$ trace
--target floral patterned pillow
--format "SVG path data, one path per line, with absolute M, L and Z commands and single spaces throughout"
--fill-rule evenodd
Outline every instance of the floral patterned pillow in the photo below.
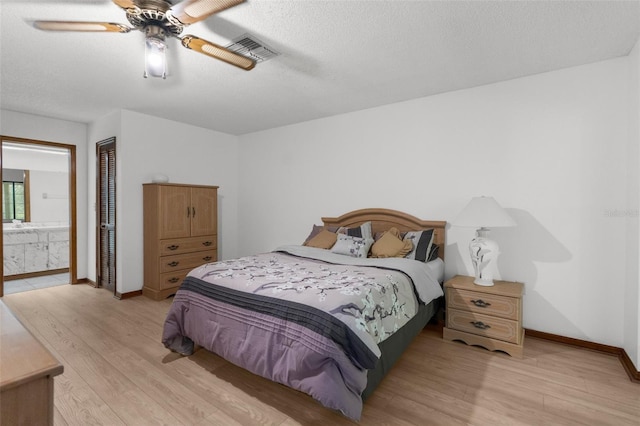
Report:
M 368 256 L 369 250 L 374 241 L 372 238 L 364 238 L 346 235 L 344 234 L 337 234 L 337 240 L 331 249 L 331 252 L 358 258 L 365 258 Z

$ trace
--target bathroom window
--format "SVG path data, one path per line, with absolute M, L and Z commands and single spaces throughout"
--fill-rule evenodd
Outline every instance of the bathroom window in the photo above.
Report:
M 28 177 L 28 171 L 23 170 L 3 169 L 2 196 L 3 210 L 3 222 L 10 222 L 17 219 L 25 222 L 29 222 Z

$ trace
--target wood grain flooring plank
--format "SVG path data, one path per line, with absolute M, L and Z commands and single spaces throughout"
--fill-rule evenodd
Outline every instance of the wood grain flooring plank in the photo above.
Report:
M 96 329 L 105 321 L 99 316 L 90 318 L 84 311 L 80 314 L 74 311 L 66 300 L 48 309 L 67 326 L 73 329 L 74 333 L 95 350 L 103 355 L 105 360 L 130 380 L 141 391 L 160 404 L 165 406 L 180 419 L 188 424 L 194 424 L 217 411 L 215 407 L 183 385 L 177 384 L 166 376 L 163 372 L 112 337 L 107 333 L 95 333 Z
M 99 396 L 100 402 L 89 400 L 85 388 L 82 392 L 74 393 L 69 401 L 72 407 L 96 405 L 101 407 L 101 402 L 107 402 L 113 411 L 126 423 L 132 424 L 144 418 L 147 424 L 164 424 L 168 422 L 174 424 L 181 424 L 179 420 L 175 418 L 159 404 L 138 390 L 133 383 L 116 368 L 111 365 L 102 355 L 94 350 L 61 321 L 46 309 L 56 310 L 55 306 L 47 293 L 31 291 L 28 299 L 24 298 L 13 301 L 12 306 L 23 307 L 23 313 L 30 312 L 29 320 L 30 324 L 38 329 L 43 338 L 50 344 L 61 357 L 66 371 L 67 365 L 74 369 L 84 380 L 88 387 Z M 72 423 L 66 415 L 66 411 L 61 410 L 68 422 Z

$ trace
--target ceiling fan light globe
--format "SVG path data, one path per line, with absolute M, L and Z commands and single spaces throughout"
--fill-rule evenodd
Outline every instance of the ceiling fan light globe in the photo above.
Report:
M 167 66 L 166 57 L 166 43 L 162 40 L 152 37 L 147 37 L 145 43 L 145 76 L 166 78 L 166 70 Z

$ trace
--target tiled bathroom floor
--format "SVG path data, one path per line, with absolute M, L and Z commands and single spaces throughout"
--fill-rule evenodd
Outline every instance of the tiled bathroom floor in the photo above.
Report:
M 44 288 L 68 284 L 69 282 L 69 273 L 62 273 L 64 274 L 49 275 L 30 278 L 6 281 L 4 283 L 4 294 L 10 294 Z

